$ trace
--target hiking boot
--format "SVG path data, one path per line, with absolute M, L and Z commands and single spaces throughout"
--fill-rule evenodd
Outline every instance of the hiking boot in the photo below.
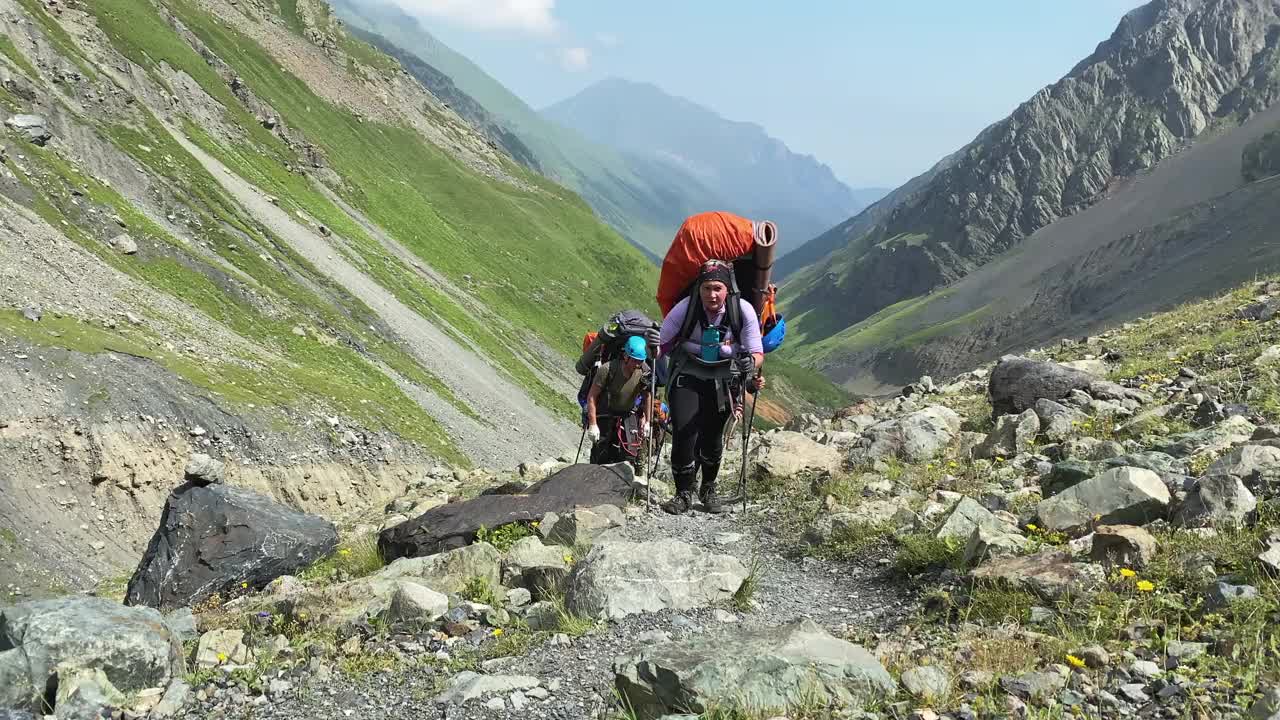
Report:
M 715 483 L 708 483 L 703 482 L 699 495 L 705 513 L 720 514 L 726 511 L 715 491 Z
M 664 511 L 670 514 L 677 515 L 683 514 L 689 511 L 693 504 L 693 496 L 692 492 L 686 491 L 684 492 L 679 492 L 661 506 Z

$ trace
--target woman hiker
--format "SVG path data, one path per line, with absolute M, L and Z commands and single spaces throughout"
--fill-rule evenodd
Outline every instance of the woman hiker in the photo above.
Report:
M 705 261 L 688 297 L 680 300 L 663 320 L 659 343 L 662 353 L 671 355 L 671 375 L 667 384 L 672 433 L 671 463 L 677 492 L 662 508 L 670 514 L 683 514 L 692 507 L 695 488 L 706 512 L 723 513 L 723 508 L 716 496 L 716 480 L 722 458 L 724 429 L 733 409 L 731 382 L 749 383 L 757 375 L 764 358 L 759 321 L 751 304 L 730 289 L 734 286 L 733 265 L 719 260 Z M 698 488 L 697 473 L 701 467 L 701 484 Z

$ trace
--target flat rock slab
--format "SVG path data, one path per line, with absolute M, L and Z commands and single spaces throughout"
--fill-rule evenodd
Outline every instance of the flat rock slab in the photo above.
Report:
M 182 646 L 157 610 L 149 608 L 130 608 L 102 598 L 84 597 L 68 597 L 27 603 L 0 609 L 0 663 L 0 676 L 10 680 L 1 695 L 21 681 L 20 672 L 25 665 L 26 683 L 42 693 L 56 676 L 68 667 L 86 671 L 100 670 L 114 687 L 124 693 L 165 686 L 171 679 L 185 674 Z M 15 706 L 21 709 L 37 711 L 41 708 Z
M 807 700 L 819 699 L 853 706 L 895 693 L 896 683 L 878 660 L 864 648 L 832 636 L 808 619 L 780 627 L 745 630 L 721 637 L 698 636 L 687 640 L 650 646 L 614 661 L 616 688 L 639 718 L 656 718 L 675 713 L 705 713 L 711 705 L 732 707 L 736 705 L 782 714 Z
M 1141 525 L 1166 515 L 1171 496 L 1167 487 L 1159 475 L 1144 468 L 1119 467 L 1110 469 L 1090 479 L 1072 486 L 1058 494 L 1041 501 L 1036 508 L 1043 525 L 1050 530 L 1078 530 L 1092 523 Z
M 747 568 L 735 557 L 707 552 L 698 547 L 670 539 L 645 542 L 608 541 L 598 544 L 574 568 L 569 578 L 566 599 L 569 609 L 579 615 L 591 617 L 620 618 L 635 614 L 658 612 L 665 609 L 682 610 L 708 606 L 731 599 L 748 575 Z
M 436 704 L 459 704 L 497 694 L 503 694 L 515 691 L 532 689 L 539 686 L 540 682 L 537 678 L 529 676 L 486 675 L 468 671 L 463 671 L 452 679 L 448 688 L 434 699 Z
M 631 496 L 633 475 L 628 464 L 604 466 L 580 464 L 567 467 L 518 494 L 506 495 L 483 495 L 471 500 L 443 505 L 432 509 L 416 518 L 384 530 L 379 534 L 378 547 L 387 562 L 399 558 L 428 556 L 465 546 L 475 541 L 478 530 L 482 527 L 494 529 L 510 523 L 540 521 L 548 513 L 566 514 L 578 507 L 593 508 L 604 504 L 623 508 Z
M 986 565 L 972 571 L 971 576 L 976 581 L 987 582 L 1012 588 L 1031 591 L 1048 600 L 1057 600 L 1069 595 L 1083 595 L 1094 591 L 1104 581 L 1104 572 L 1100 566 L 1088 563 L 1074 563 L 1070 551 L 1049 549 L 1030 556 L 994 559 Z
M 294 510 L 254 491 L 223 484 L 200 485 L 190 481 L 176 489 L 167 500 L 161 522 L 127 588 L 125 604 L 147 606 L 167 610 L 193 606 L 213 596 L 245 588 L 261 590 L 279 576 L 292 575 L 331 553 L 338 544 L 337 527 L 323 518 Z

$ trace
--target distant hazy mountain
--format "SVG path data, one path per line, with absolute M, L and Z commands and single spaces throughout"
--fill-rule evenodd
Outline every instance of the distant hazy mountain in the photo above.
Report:
M 688 173 L 745 215 L 777 221 L 784 239 L 783 252 L 790 252 L 880 198 L 888 189 L 852 190 L 835 177 L 829 168 L 812 157 L 795 153 L 756 124 L 728 120 L 694 102 L 670 95 L 654 85 L 613 78 L 598 82 L 572 97 L 543 110 L 543 115 L 579 132 L 591 140 L 614 148 L 629 156 L 639 156 Z

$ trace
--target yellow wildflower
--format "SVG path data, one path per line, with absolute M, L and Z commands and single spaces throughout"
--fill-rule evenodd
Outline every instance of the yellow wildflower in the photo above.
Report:
M 1136 572 L 1134 570 L 1127 568 L 1122 568 L 1119 572 L 1121 576 L 1127 578 L 1131 578 L 1136 576 Z
M 502 628 L 495 628 L 492 634 L 496 637 L 501 636 L 504 632 Z
M 567 564 L 572 564 L 574 560 L 572 554 L 565 554 L 563 557 L 564 562 Z
M 1144 592 L 1150 592 L 1155 589 L 1155 585 L 1151 581 L 1143 580 L 1139 580 L 1136 584 L 1137 590 Z
M 227 662 L 227 654 L 219 652 L 217 655 L 217 660 L 219 664 Z
M 1028 523 L 1026 527 L 1027 527 L 1027 529 L 1032 531 L 1036 531 L 1039 529 L 1037 525 L 1033 523 Z
M 997 456 L 995 459 L 997 463 L 1003 463 L 1005 460 L 1003 456 Z
M 245 581 L 241 583 L 241 587 L 242 589 L 246 589 L 248 588 L 248 584 L 247 581 Z
M 1066 659 L 1069 664 L 1074 667 L 1081 668 L 1085 667 L 1085 661 L 1078 657 L 1071 654 L 1067 654 Z
M 343 548 L 338 551 L 340 556 L 348 556 L 351 554 L 351 550 L 348 548 Z
M 949 468 L 954 468 L 958 467 L 958 463 L 953 460 L 948 463 Z

